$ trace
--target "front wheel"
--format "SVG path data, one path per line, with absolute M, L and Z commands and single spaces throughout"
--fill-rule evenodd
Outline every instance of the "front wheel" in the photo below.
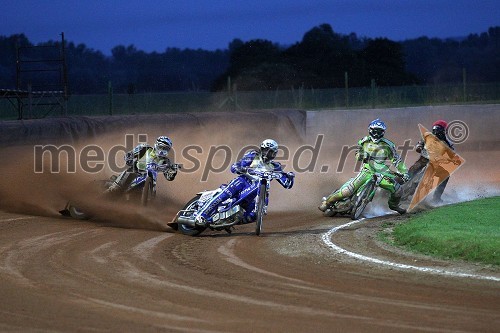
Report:
M 264 218 L 265 213 L 267 194 L 267 188 L 266 183 L 262 183 L 260 186 L 259 195 L 256 210 L 257 210 L 256 219 L 256 235 L 260 235 L 262 228 L 263 216 Z
M 374 188 L 374 181 L 370 181 L 370 183 L 363 187 L 362 191 L 356 194 L 356 200 L 351 212 L 351 219 L 355 220 L 359 219 L 363 212 L 366 207 L 370 201 L 370 194 Z
M 181 232 L 182 234 L 190 236 L 197 236 L 207 228 L 198 226 L 192 227 L 185 224 L 177 223 L 177 230 Z M 198 200 L 202 196 L 198 195 L 193 198 L 182 208 L 182 212 L 179 216 L 187 217 L 191 217 L 193 213 L 198 207 Z M 177 219 L 173 222 L 177 222 Z
M 147 176 L 142 190 L 141 201 L 141 205 L 143 206 L 147 206 L 148 202 L 148 198 L 150 201 L 153 197 L 153 180 L 151 176 Z

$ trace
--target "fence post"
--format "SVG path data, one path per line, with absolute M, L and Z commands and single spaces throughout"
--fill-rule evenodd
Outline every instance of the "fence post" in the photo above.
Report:
M 466 71 L 465 66 L 462 71 L 463 81 L 463 101 L 466 102 L 467 102 L 467 98 L 466 83 Z
M 349 108 L 349 97 L 348 80 L 348 73 L 346 70 L 344 77 L 345 75 L 345 104 L 346 108 Z
M 233 96 L 234 100 L 234 104 L 235 108 L 240 109 L 239 104 L 238 106 L 237 91 L 237 84 L 235 83 L 233 83 L 232 89 L 232 93 L 234 97 Z
M 113 90 L 111 81 L 108 81 L 108 88 L 109 106 L 109 115 L 113 115 Z
M 229 103 L 233 106 L 233 110 L 238 109 L 236 108 L 241 109 L 237 101 L 237 85 L 235 84 L 231 85 L 231 80 L 230 76 L 228 76 L 227 83 L 227 96 L 218 107 L 220 110 L 225 104 L 229 104 Z
M 375 79 L 371 79 L 371 90 L 372 108 L 374 109 L 376 105 L 376 86 Z
M 32 87 L 31 80 L 28 84 L 28 117 L 29 119 L 33 118 L 33 98 Z

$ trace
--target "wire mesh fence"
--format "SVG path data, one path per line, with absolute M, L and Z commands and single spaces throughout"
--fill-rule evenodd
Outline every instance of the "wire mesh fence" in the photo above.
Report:
M 121 115 L 148 113 L 195 112 L 231 111 L 261 109 L 274 109 L 287 108 L 312 110 L 317 109 L 346 109 L 399 107 L 429 105 L 480 103 L 498 103 L 500 99 L 500 83 L 476 84 L 453 84 L 443 85 L 387 87 L 371 87 L 332 89 L 310 89 L 302 88 L 298 89 L 267 91 L 238 91 L 233 88 L 229 91 L 221 92 L 187 92 L 124 94 L 72 95 L 67 102 L 67 115 L 74 116 Z M 15 100 L 0 99 L 0 119 L 16 119 L 18 114 Z M 46 116 L 48 111 L 35 109 L 34 118 Z M 60 116 L 55 112 L 51 112 L 47 116 Z

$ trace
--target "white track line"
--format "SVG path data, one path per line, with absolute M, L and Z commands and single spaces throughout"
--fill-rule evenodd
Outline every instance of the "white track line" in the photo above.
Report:
M 345 228 L 362 222 L 366 218 L 362 218 L 333 228 L 321 236 L 323 241 L 328 247 L 329 247 L 338 253 L 344 254 L 359 260 L 371 262 L 377 264 L 388 266 L 404 270 L 414 270 L 434 274 L 456 277 L 461 277 L 496 281 L 500 281 L 500 278 L 493 276 L 488 276 L 465 273 L 449 271 L 435 268 L 414 266 L 386 261 L 351 252 L 336 245 L 331 240 L 332 235 L 338 231 Z

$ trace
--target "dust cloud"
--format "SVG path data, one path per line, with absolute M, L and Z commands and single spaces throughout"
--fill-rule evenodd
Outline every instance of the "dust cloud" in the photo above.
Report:
M 305 112 L 272 111 L 230 114 L 223 113 L 125 117 L 108 118 L 109 122 L 105 129 L 100 118 L 96 130 L 82 130 L 93 125 L 89 120 L 71 119 L 75 122 L 85 121 L 69 131 L 67 126 L 58 127 L 53 124 L 64 120 L 53 119 L 47 132 L 40 130 L 39 123 L 34 131 L 21 139 L 22 145 L 9 144 L 1 149 L 2 156 L 10 156 L 4 162 L 4 176 L 0 180 L 0 209 L 11 212 L 47 216 L 60 216 L 59 212 L 69 200 L 97 221 L 124 227 L 162 229 L 174 216 L 197 192 L 218 187 L 222 183 L 230 181 L 234 176 L 229 171 L 230 165 L 241 155 L 267 138 L 272 138 L 286 145 L 292 150 L 299 146 L 304 136 Z M 141 207 L 136 203 L 123 200 L 108 201 L 101 199 L 92 184 L 97 180 L 106 179 L 124 169 L 123 155 L 140 142 L 152 144 L 159 135 L 168 135 L 173 140 L 174 148 L 170 155 L 172 160 L 183 165 L 175 180 L 170 182 L 159 175 L 156 200 L 150 207 Z M 36 150 L 35 146 L 41 147 L 45 150 Z M 82 138 L 81 132 L 88 133 Z M 49 152 L 48 147 L 56 149 Z
M 228 169 L 244 152 L 267 138 L 272 138 L 285 148 L 277 155 L 285 170 L 297 173 L 294 189 L 285 190 L 277 183 L 272 183 L 269 210 L 279 212 L 312 210 L 322 198 L 357 173 L 353 150 L 348 149 L 367 133 L 368 122 L 379 117 L 389 126 L 386 136 L 399 146 L 409 140 L 413 146 L 419 138 L 418 123 L 429 127 L 435 119 L 460 119 L 469 125 L 469 137 L 467 141 L 456 146 L 456 150 L 466 161 L 451 178 L 443 198 L 448 203 L 500 194 L 500 149 L 488 143 L 500 141 L 495 125 L 499 123 L 499 106 L 476 106 L 472 111 L 461 106 L 410 108 L 406 109 L 329 111 L 271 110 L 232 113 L 228 112 L 83 118 L 46 119 L 17 125 L 13 122 L 0 124 L 2 144 L 3 172 L 0 181 L 0 209 L 11 212 L 45 216 L 60 216 L 59 212 L 69 199 L 94 217 L 92 221 L 120 227 L 167 230 L 166 224 L 197 192 L 218 187 L 235 177 Z M 118 173 L 124 166 L 123 157 L 125 152 L 140 142 L 152 143 L 159 135 L 168 135 L 173 141 L 172 159 L 184 166 L 174 181 L 169 182 L 160 175 L 158 180 L 156 201 L 148 207 L 141 207 L 136 203 L 101 200 L 89 184 Z M 47 151 L 42 157 L 35 150 L 34 145 L 72 148 L 73 154 L 59 153 L 59 170 L 54 170 L 54 162 Z M 387 211 L 386 196 L 384 192 L 370 210 L 375 214 Z M 405 156 L 408 168 L 419 156 L 410 148 Z M 478 114 L 493 121 L 477 121 Z

